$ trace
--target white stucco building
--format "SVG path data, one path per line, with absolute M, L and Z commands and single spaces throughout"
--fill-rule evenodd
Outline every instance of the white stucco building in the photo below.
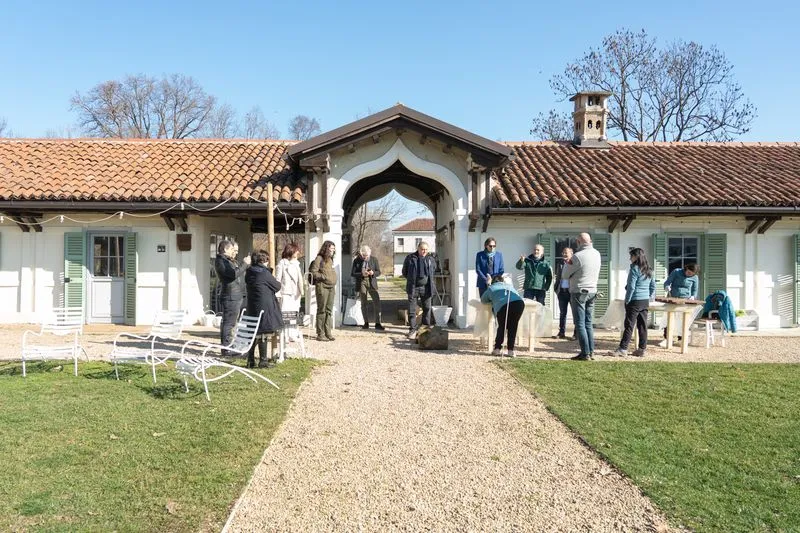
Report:
M 463 328 L 472 322 L 467 301 L 477 296 L 474 258 L 488 236 L 494 237 L 510 271 L 517 258 L 541 242 L 550 261 L 580 231 L 590 231 L 603 258 L 598 314 L 610 299 L 623 297 L 630 245 L 642 247 L 652 256 L 659 285 L 670 268 L 695 261 L 702 265 L 701 294 L 726 289 L 737 309 L 755 309 L 762 329 L 797 325 L 800 305 L 800 150 L 798 143 L 609 143 L 605 138 L 605 93 L 583 93 L 575 97 L 576 139 L 572 142 L 498 143 L 399 105 L 302 142 L 215 140 L 0 140 L 0 293 L 2 322 L 28 322 L 45 310 L 65 303 L 84 306 L 87 322 L 148 323 L 158 308 L 185 309 L 194 321 L 211 302 L 210 248 L 225 235 L 249 244 L 253 231 L 265 231 L 266 183 L 275 185 L 276 227 L 298 232 L 310 260 L 326 239 L 337 244 L 336 265 L 341 277 L 349 275 L 350 250 L 345 250 L 351 216 L 364 203 L 380 198 L 393 189 L 431 209 L 438 261 L 448 263 L 447 283 L 455 324 Z
M 435 222 L 434 218 L 418 218 L 407 222 L 397 227 L 392 230 L 393 252 L 393 273 L 396 277 L 401 275 L 403 263 L 407 255 L 416 251 L 419 244 L 424 241 L 428 243 L 429 247 L 429 252 L 435 254 L 436 250 L 436 246 L 434 226 Z

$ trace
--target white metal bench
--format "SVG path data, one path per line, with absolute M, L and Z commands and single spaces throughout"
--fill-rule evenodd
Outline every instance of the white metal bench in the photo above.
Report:
M 156 313 L 150 332 L 145 336 L 122 332 L 115 337 L 112 351 L 110 357 L 113 363 L 116 377 L 119 381 L 118 363 L 128 363 L 147 364 L 151 366 L 154 383 L 156 382 L 156 365 L 165 364 L 168 359 L 177 355 L 174 351 L 166 349 L 156 349 L 156 343 L 168 340 L 178 340 L 182 333 L 185 314 L 183 310 L 177 311 L 162 310 Z M 149 348 L 133 346 L 121 346 L 119 341 L 124 341 L 126 338 L 150 342 Z
M 72 359 L 74 363 L 74 375 L 77 376 L 78 353 L 84 350 L 79 343 L 79 338 L 82 333 L 84 318 L 83 308 L 76 308 L 55 308 L 43 318 L 41 329 L 38 333 L 29 329 L 23 333 L 22 346 L 22 369 L 23 377 L 26 377 L 26 363 L 32 359 L 42 360 L 51 359 Z M 56 338 L 58 337 L 71 337 L 68 342 Z M 56 339 L 59 343 L 52 343 Z
M 245 309 L 243 309 L 236 327 L 233 340 L 230 345 L 224 346 L 220 344 L 194 340 L 187 341 L 182 348 L 180 357 L 176 363 L 176 369 L 184 378 L 185 389 L 188 393 L 188 383 L 187 378 L 190 376 L 197 380 L 202 382 L 207 398 L 210 402 L 208 383 L 220 380 L 233 374 L 238 373 L 257 383 L 260 379 L 279 389 L 275 383 L 258 373 L 245 368 L 231 364 L 214 357 L 208 356 L 207 353 L 212 350 L 225 350 L 243 355 L 247 354 L 254 343 L 263 311 L 256 317 L 244 316 Z M 186 353 L 189 347 L 202 350 L 201 355 L 191 355 Z

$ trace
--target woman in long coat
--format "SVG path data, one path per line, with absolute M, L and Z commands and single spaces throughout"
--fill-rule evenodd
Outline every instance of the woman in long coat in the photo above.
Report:
M 295 243 L 291 242 L 285 245 L 282 255 L 282 258 L 276 266 L 275 276 L 281 285 L 281 289 L 279 293 L 280 303 L 281 312 L 299 312 L 300 309 L 301 299 L 304 295 L 304 280 L 303 275 L 298 258 L 300 252 L 298 247 Z M 298 335 L 298 330 L 290 329 L 290 340 L 295 341 Z
M 247 289 L 247 306 L 245 314 L 249 316 L 258 316 L 260 312 L 264 311 L 257 331 L 258 335 L 254 344 L 248 353 L 247 366 L 251 368 L 255 365 L 255 349 L 257 344 L 259 352 L 259 367 L 265 367 L 270 356 L 267 352 L 267 336 L 271 336 L 283 328 L 282 316 L 276 294 L 281 289 L 281 285 L 267 267 L 268 259 L 268 253 L 261 251 L 252 253 L 252 264 L 245 275 L 245 281 Z

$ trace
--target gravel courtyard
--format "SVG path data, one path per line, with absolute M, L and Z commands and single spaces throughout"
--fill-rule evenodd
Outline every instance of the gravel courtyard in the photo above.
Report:
M 516 531 L 668 531 L 665 519 L 631 482 L 616 473 L 547 412 L 542 403 L 528 393 L 479 349 L 470 332 L 452 332 L 450 353 L 419 352 L 404 336 L 404 327 L 390 326 L 385 333 L 349 328 L 336 331 L 336 343 L 307 342 L 313 356 L 330 362 L 318 368 L 301 388 L 289 414 L 255 470 L 253 478 L 235 506 L 226 529 L 230 531 L 351 531 L 355 530 Z M 727 348 L 694 346 L 685 356 L 651 346 L 645 359 L 626 358 L 634 364 L 649 360 L 800 363 L 797 338 L 729 336 Z M 91 360 L 107 357 L 115 331 L 143 331 L 147 328 L 88 326 L 82 342 Z M 534 354 L 521 353 L 525 358 L 566 359 L 577 352 L 576 342 L 541 338 Z M 0 359 L 18 358 L 23 326 L 9 326 L 0 333 Z M 598 354 L 615 348 L 620 333 L 599 331 Z M 190 336 L 213 338 L 217 331 L 191 327 Z M 597 356 L 595 362 L 566 364 L 598 364 L 619 358 Z

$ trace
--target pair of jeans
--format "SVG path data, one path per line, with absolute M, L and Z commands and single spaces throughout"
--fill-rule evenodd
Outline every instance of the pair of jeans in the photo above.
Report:
M 536 301 L 545 306 L 546 290 L 528 289 L 524 289 L 523 297 L 526 299 L 531 299 Z
M 426 287 L 416 287 L 408 297 L 408 315 L 410 331 L 416 331 L 418 326 L 416 317 L 418 302 L 419 301 L 423 310 L 422 319 L 422 325 L 431 325 L 431 317 L 432 295 L 426 295 Z
M 559 316 L 559 325 L 558 336 L 562 337 L 566 336 L 566 328 L 567 314 L 571 296 L 568 288 L 559 288 L 557 295 L 560 315 Z
M 365 325 L 369 325 L 369 315 L 367 309 L 367 295 L 371 296 L 375 313 L 375 324 L 381 324 L 381 303 L 378 291 L 371 286 L 368 282 L 362 282 L 359 289 L 359 294 L 363 316 L 365 321 Z
M 596 297 L 597 293 L 584 290 L 580 292 L 571 292 L 570 305 L 572 309 L 573 319 L 575 326 L 575 331 L 580 347 L 580 355 L 591 355 L 594 351 L 593 322 L 593 316 Z
M 332 338 L 332 319 L 336 289 L 335 285 L 331 287 L 326 287 L 320 283 L 316 283 L 315 290 L 317 303 L 316 324 L 316 331 L 317 337 L 323 337 Z
M 497 330 L 494 347 L 496 349 L 500 349 L 503 343 L 504 334 L 507 330 L 507 347 L 509 351 L 514 349 L 518 325 L 523 313 L 525 307 L 524 302 L 517 300 L 503 306 L 497 313 Z
M 222 308 L 222 317 L 220 329 L 220 340 L 222 346 L 227 346 L 231 344 L 233 340 L 233 330 L 239 318 L 241 311 L 243 302 L 243 298 L 236 298 L 224 297 L 219 300 Z M 222 356 L 226 357 L 230 355 L 229 350 L 222 349 Z
M 646 349 L 647 341 L 647 320 L 648 316 L 649 300 L 633 300 L 625 305 L 626 314 L 624 324 L 624 331 L 618 348 L 626 351 L 632 337 L 634 325 L 637 328 L 639 337 L 638 344 L 638 348 L 642 350 Z

